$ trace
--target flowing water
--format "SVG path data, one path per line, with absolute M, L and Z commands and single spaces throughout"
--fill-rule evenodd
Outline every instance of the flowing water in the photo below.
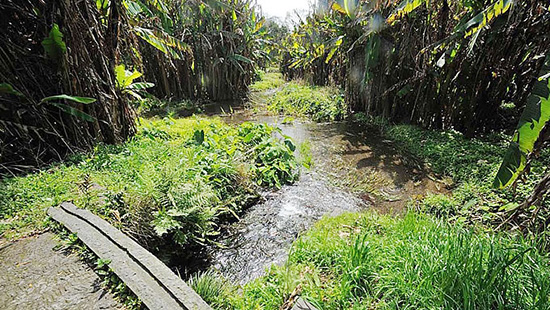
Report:
M 414 169 L 406 168 L 402 158 L 389 142 L 384 140 L 373 130 L 361 129 L 355 124 L 345 122 L 320 124 L 303 121 L 294 121 L 289 124 L 282 123 L 284 118 L 262 114 L 255 114 L 248 110 L 229 105 L 225 106 L 216 105 L 205 108 L 207 114 L 232 111 L 229 115 L 222 113 L 225 120 L 230 123 L 240 123 L 246 121 L 265 123 L 279 127 L 284 135 L 290 136 L 296 144 L 309 142 L 314 165 L 310 170 L 303 169 L 299 181 L 292 185 L 284 186 L 278 191 L 263 193 L 263 201 L 249 208 L 240 220 L 226 227 L 223 234 L 218 241 L 222 246 L 213 246 L 207 249 L 208 265 L 232 281 L 243 284 L 259 276 L 272 264 L 284 264 L 293 240 L 324 216 L 334 216 L 347 212 L 357 212 L 369 208 L 373 208 L 385 213 L 400 214 L 411 197 L 432 192 L 443 191 L 442 185 Z

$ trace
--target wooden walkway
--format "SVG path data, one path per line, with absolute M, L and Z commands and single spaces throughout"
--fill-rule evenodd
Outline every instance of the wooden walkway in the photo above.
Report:
M 49 208 L 48 213 L 52 218 L 66 226 L 70 231 L 77 234 L 79 238 L 100 258 L 110 260 L 109 266 L 117 275 L 143 302 L 151 310 L 171 309 L 210 310 L 210 306 L 182 280 L 157 258 L 134 241 L 102 219 L 83 209 L 79 209 L 71 203 L 66 202 L 57 207 Z

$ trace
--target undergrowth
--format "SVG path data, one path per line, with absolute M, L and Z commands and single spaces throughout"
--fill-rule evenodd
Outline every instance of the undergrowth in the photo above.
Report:
M 163 117 L 168 116 L 185 117 L 202 112 L 198 102 L 194 102 L 190 100 L 178 100 L 180 101 L 162 100 L 150 95 L 147 97 L 133 103 L 136 108 L 137 113 L 143 117 Z
M 315 121 L 331 121 L 344 119 L 347 113 L 347 109 L 342 95 L 339 90 L 332 87 L 328 87 L 306 86 L 292 80 L 271 96 L 267 98 L 268 106 L 268 110 L 281 114 L 302 117 L 309 117 Z
M 259 80 L 250 85 L 250 90 L 260 92 L 269 90 L 276 89 L 282 86 L 285 82 L 281 73 L 275 68 L 269 68 L 264 71 L 258 71 L 257 73 Z
M 186 119 L 165 118 L 161 120 L 142 120 L 138 135 L 123 145 L 98 145 L 91 154 L 80 154 L 73 157 L 71 162 L 66 162 L 27 176 L 3 179 L 0 184 L 0 231 L 4 237 L 12 239 L 46 228 L 46 209 L 68 200 L 103 217 L 144 244 L 154 240 L 173 240 L 180 245 L 201 244 L 210 241 L 217 233 L 219 223 L 233 218 L 258 197 L 257 191 L 258 187 L 277 187 L 295 181 L 298 176 L 298 166 L 294 154 L 295 145 L 287 138 L 277 139 L 273 133 L 276 129 L 264 124 L 245 123 L 237 127 L 230 126 L 217 119 L 190 118 Z
M 550 305 L 550 258 L 539 250 L 536 242 L 505 234 L 483 232 L 446 222 L 436 218 L 411 212 L 401 218 L 380 215 L 373 213 L 362 213 L 346 214 L 333 218 L 324 218 L 312 229 L 299 238 L 294 244 L 287 264 L 283 266 L 273 266 L 266 275 L 244 286 L 240 295 L 230 297 L 229 301 L 235 309 L 278 309 L 293 295 L 300 294 L 320 309 L 548 309 Z
M 499 168 L 511 137 L 501 134 L 494 134 L 470 139 L 465 137 L 461 133 L 450 130 L 443 131 L 427 130 L 411 125 L 392 125 L 381 119 L 371 119 L 358 112 L 354 117 L 360 123 L 379 130 L 383 136 L 391 140 L 396 148 L 407 158 L 412 159 L 424 169 L 437 175 L 452 190 L 452 195 L 430 194 L 416 203 L 416 209 L 463 222 L 497 225 L 505 220 L 509 215 L 531 192 L 550 165 L 550 153 L 546 151 L 541 155 L 539 160 L 533 162 L 531 169 L 525 178 L 518 183 L 515 189 L 496 190 L 492 186 L 493 180 Z M 547 198 L 545 205 L 550 206 Z

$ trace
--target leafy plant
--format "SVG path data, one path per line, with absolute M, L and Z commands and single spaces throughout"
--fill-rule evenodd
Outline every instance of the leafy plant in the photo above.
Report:
M 42 99 L 41 103 L 47 102 L 52 105 L 55 106 L 67 114 L 72 115 L 89 122 L 94 122 L 96 119 L 92 116 L 80 110 L 68 105 L 62 103 L 56 102 L 50 102 L 56 100 L 67 100 L 83 104 L 88 104 L 96 102 L 96 99 L 87 97 L 70 96 L 63 94 L 61 95 L 50 96 Z
M 153 244 L 162 240 L 183 246 L 208 243 L 218 234 L 220 224 L 238 216 L 246 206 L 257 199 L 258 184 L 265 186 L 280 186 L 294 181 L 297 176 L 297 167 L 291 141 L 281 141 L 273 137 L 274 129 L 266 125 L 247 123 L 235 128 L 215 119 L 211 120 L 198 118 L 180 119 L 167 118 L 162 120 L 142 121 L 140 131 L 134 139 L 122 145 L 98 145 L 92 154 L 81 154 L 68 163 L 56 165 L 47 170 L 22 177 L 7 178 L 0 183 L 0 215 L 2 219 L 0 230 L 6 237 L 12 238 L 45 229 L 46 209 L 69 199 L 80 207 L 90 208 L 92 212 L 102 215 L 117 227 L 134 236 L 144 244 Z
M 142 82 L 134 82 L 134 80 L 140 78 L 143 74 L 136 70 L 132 71 L 126 70 L 124 63 L 115 67 L 115 72 L 117 84 L 117 87 L 123 91 L 123 92 L 131 95 L 140 101 L 144 99 L 139 95 L 139 92 L 144 91 L 148 88 L 154 87 L 154 83 Z
M 503 188 L 508 186 L 515 181 L 526 167 L 528 159 L 534 153 L 536 144 L 542 144 L 544 137 L 546 127 L 550 119 L 550 54 L 546 58 L 544 66 L 530 96 L 527 100 L 527 104 L 520 118 L 518 126 L 507 151 L 505 155 L 501 166 L 494 181 L 495 188 Z
M 50 31 L 48 36 L 42 41 L 42 45 L 45 51 L 46 55 L 57 63 L 61 63 L 61 60 L 64 53 L 66 53 L 67 49 L 65 42 L 63 40 L 63 35 L 60 30 L 58 25 L 54 23 Z
M 222 275 L 212 270 L 210 270 L 203 272 L 199 272 L 193 275 L 186 283 L 211 306 L 216 309 L 231 309 L 230 305 L 228 301 L 236 292 L 233 285 L 224 279 Z

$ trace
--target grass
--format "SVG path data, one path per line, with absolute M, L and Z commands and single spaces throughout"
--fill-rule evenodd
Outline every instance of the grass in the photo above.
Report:
M 285 266 L 273 266 L 267 275 L 244 286 L 242 294 L 229 300 L 233 307 L 239 309 L 277 309 L 294 293 L 298 292 L 320 309 L 548 309 L 550 305 L 550 258 L 537 250 L 536 242 L 505 234 L 488 233 L 447 223 L 430 216 L 410 212 L 403 218 L 383 216 L 374 213 L 358 214 L 346 214 L 333 218 L 325 218 L 294 243 L 288 262 Z
M 219 274 L 216 272 L 209 270 L 210 271 L 201 272 L 194 274 L 186 283 L 212 307 L 216 309 L 229 309 L 231 305 L 228 300 L 237 293 L 234 287 Z
M 306 86 L 294 81 L 286 84 L 278 91 L 274 95 L 267 98 L 268 106 L 269 110 L 280 114 L 289 115 L 300 117 L 309 117 L 315 121 L 331 121 L 343 119 L 347 113 L 347 109 L 344 102 L 343 95 L 336 89 L 332 87 L 326 87 Z
M 531 192 L 550 164 L 550 154 L 546 151 L 540 156 L 540 160 L 533 162 L 530 173 L 526 177 L 524 181 L 518 183 L 515 191 L 510 189 L 498 190 L 492 188 L 493 179 L 497 173 L 510 140 L 509 136 L 502 134 L 496 134 L 470 139 L 466 138 L 460 133 L 452 130 L 442 131 L 427 130 L 411 125 L 392 125 L 382 120 L 374 120 L 366 118 L 363 114 L 359 114 L 354 117 L 361 123 L 370 126 L 374 125 L 385 137 L 393 141 L 394 145 L 407 158 L 412 158 L 447 182 L 453 190 L 451 196 L 443 195 L 428 195 L 417 203 L 416 207 L 420 210 L 446 217 L 463 222 L 491 224 L 501 223 L 508 215 L 508 211 L 518 206 Z M 550 206 L 547 198 L 545 205 Z
M 147 244 L 151 240 L 173 240 L 181 245 L 206 243 L 217 234 L 218 223 L 231 219 L 257 198 L 258 187 L 277 187 L 294 181 L 298 175 L 298 165 L 294 156 L 294 146 L 290 140 L 277 140 L 272 133 L 275 129 L 266 125 L 245 123 L 237 127 L 228 126 L 220 120 L 199 118 L 177 119 L 142 120 L 138 135 L 127 143 L 115 146 L 98 145 L 91 154 L 79 154 L 69 161 L 27 176 L 4 179 L 0 184 L 0 233 L 10 240 L 45 229 L 48 225 L 46 213 L 47 208 L 68 200 L 109 220 L 112 224 Z
M 347 110 L 342 93 L 334 87 L 327 86 L 325 87 L 309 86 L 299 81 L 293 81 L 285 82 L 281 73 L 276 68 L 270 68 L 265 71 L 259 71 L 259 80 L 251 85 L 250 89 L 260 95 L 262 101 L 266 101 L 268 110 L 282 115 L 300 117 L 308 117 L 318 122 L 341 120 L 345 118 L 347 114 Z M 270 90 L 275 91 L 272 93 L 265 93 Z
M 284 85 L 285 81 L 284 82 L 283 75 L 275 68 L 269 68 L 264 71 L 258 71 L 259 80 L 250 85 L 250 90 L 258 92 L 261 92 L 269 90 L 276 89 Z

